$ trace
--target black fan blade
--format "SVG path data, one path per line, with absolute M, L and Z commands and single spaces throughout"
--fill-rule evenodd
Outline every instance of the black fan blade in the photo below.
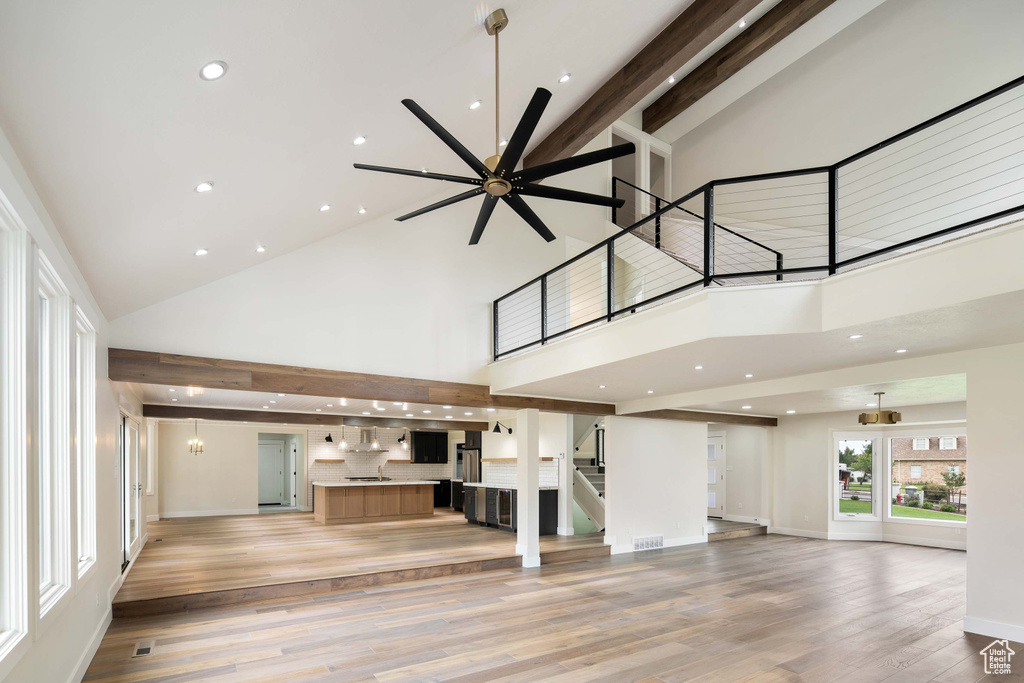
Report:
M 539 234 L 548 242 L 554 241 L 556 237 L 521 198 L 513 194 L 507 194 L 501 197 L 511 208 Z
M 481 207 L 469 244 L 476 245 L 479 241 L 492 213 L 497 203 L 498 197 L 493 195 L 487 194 Z
M 412 176 L 438 180 L 468 184 L 480 184 L 481 180 L 473 178 L 452 175 L 418 171 L 413 170 L 356 163 L 352 165 L 357 169 Z
M 635 152 L 635 145 L 631 142 L 543 164 L 522 170 L 512 179 L 513 182 L 522 181 L 529 182 L 545 178 L 624 156 Z
M 528 106 L 514 132 L 507 144 L 495 169 L 495 175 L 499 177 L 507 177 L 516 167 L 551 97 L 551 92 L 543 88 L 537 88 Z
M 478 195 L 484 191 L 480 188 L 471 190 L 435 203 L 399 217 L 394 220 L 398 221 L 403 221 L 458 202 Z
M 616 208 L 621 208 L 626 201 L 622 198 L 617 198 L 566 189 L 534 184 L 528 184 L 521 187 L 516 187 L 514 191 L 521 195 L 539 197 Z
M 484 164 L 474 156 L 453 136 L 411 99 L 405 99 L 401 102 L 467 164 L 482 177 L 488 177 L 490 173 Z

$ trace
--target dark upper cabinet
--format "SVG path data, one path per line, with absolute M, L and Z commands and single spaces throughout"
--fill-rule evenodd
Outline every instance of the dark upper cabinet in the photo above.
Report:
M 482 446 L 482 433 L 479 431 L 467 431 L 465 434 L 465 449 L 480 449 Z
M 448 463 L 448 432 L 432 432 L 418 431 L 412 433 L 412 463 Z

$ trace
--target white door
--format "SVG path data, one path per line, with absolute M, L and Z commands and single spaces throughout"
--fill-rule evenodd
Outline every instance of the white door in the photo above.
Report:
M 258 500 L 259 504 L 284 504 L 284 456 L 283 443 L 259 443 L 258 448 L 258 483 L 259 491 Z
M 707 504 L 708 508 L 707 515 L 711 517 L 723 517 L 725 506 L 725 445 L 723 436 L 709 436 L 707 450 Z
M 141 514 L 140 507 L 142 488 L 140 475 L 139 444 L 140 425 L 137 421 L 121 413 L 120 444 L 121 448 L 122 546 L 122 571 L 141 548 L 140 525 Z

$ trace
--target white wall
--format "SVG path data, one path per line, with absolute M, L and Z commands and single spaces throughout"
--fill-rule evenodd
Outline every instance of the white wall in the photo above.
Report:
M 1021 75 L 1024 47 L 1016 28 L 1024 21 L 1024 5 L 1016 0 L 985 0 L 977 3 L 958 0 L 903 0 L 886 2 L 673 144 L 673 199 L 715 178 L 830 164 Z
M 968 370 L 968 418 L 970 427 L 968 480 L 970 532 L 967 547 L 967 613 L 964 622 L 964 630 L 1024 642 L 1024 591 L 1021 586 L 1021 569 L 1024 564 L 1024 501 L 1020 488 L 1024 478 L 1024 458 L 1021 453 L 1024 442 L 1021 389 L 1024 384 L 1024 345 L 1013 345 L 988 350 L 975 356 Z
M 781 417 L 773 435 L 773 455 L 771 509 L 772 532 L 823 538 L 855 540 L 883 540 L 962 549 L 966 547 L 967 529 L 961 526 L 933 525 L 893 520 L 884 517 L 879 521 L 835 520 L 833 513 L 833 438 L 835 433 L 881 433 L 884 438 L 916 434 L 927 435 L 964 433 L 967 406 L 963 403 L 899 407 L 904 421 L 892 427 L 860 427 L 857 412 L 827 413 Z M 888 481 L 888 471 L 885 467 L 886 450 L 880 447 L 875 454 L 876 475 L 882 483 Z M 971 469 L 976 460 L 972 429 Z M 973 511 L 969 517 L 971 530 L 976 526 Z
M 111 327 L 115 345 L 129 348 L 454 381 L 484 382 L 491 351 L 491 301 L 565 260 L 571 236 L 591 244 L 605 237 L 608 209 L 531 197 L 528 202 L 559 238 L 548 245 L 506 206 L 498 206 L 479 245 L 467 246 L 480 201 L 471 200 L 398 224 L 389 214 L 252 268 L 113 321 Z M 610 171 L 602 164 L 552 179 L 552 185 L 605 194 L 610 193 Z M 593 141 L 587 150 L 605 145 L 608 134 Z M 453 195 L 451 188 L 444 188 L 436 199 Z
M 708 426 L 704 423 L 693 423 L 612 416 L 605 418 L 606 473 L 606 542 L 611 544 L 613 553 L 632 552 L 632 538 L 655 535 L 662 535 L 666 546 L 706 541 L 706 476 Z
M 709 435 L 721 434 L 725 437 L 726 453 L 726 503 L 725 518 L 737 521 L 766 521 L 770 519 L 770 507 L 768 503 L 770 496 L 770 474 L 769 463 L 773 430 L 769 428 L 743 425 L 710 425 Z

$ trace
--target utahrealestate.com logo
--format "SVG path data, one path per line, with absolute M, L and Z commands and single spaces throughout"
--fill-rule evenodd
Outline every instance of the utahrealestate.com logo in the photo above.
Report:
M 995 640 L 980 652 L 984 659 L 984 674 L 990 675 L 1011 674 L 1011 659 L 1015 653 L 1009 646 L 1008 640 Z

